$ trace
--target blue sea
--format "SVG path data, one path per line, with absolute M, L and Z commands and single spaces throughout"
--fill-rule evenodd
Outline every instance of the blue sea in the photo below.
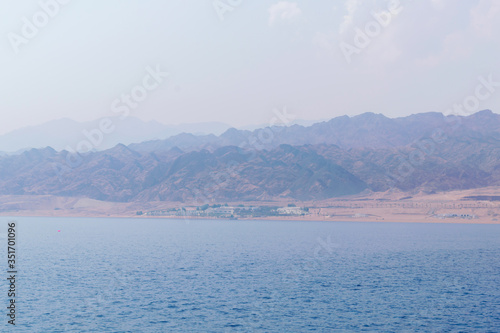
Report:
M 86 218 L 0 218 L 4 283 L 0 286 L 4 301 L 0 332 L 313 332 L 500 332 L 500 225 L 397 223 L 259 221 Z M 8 290 L 6 241 L 7 223 L 10 219 L 17 221 L 16 268 L 16 327 L 7 323 Z

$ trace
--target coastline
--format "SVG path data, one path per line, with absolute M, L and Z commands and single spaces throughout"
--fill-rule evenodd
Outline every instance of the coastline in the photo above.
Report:
M 500 188 L 496 187 L 430 194 L 421 193 L 410 195 L 406 193 L 396 192 L 368 193 L 361 195 L 316 201 L 292 201 L 298 207 L 308 207 L 307 215 L 247 216 L 240 217 L 236 216 L 238 220 L 303 221 L 360 222 L 443 223 L 468 224 L 500 224 L 500 201 L 478 200 L 467 199 L 473 196 L 493 196 L 500 192 Z M 121 218 L 140 218 L 185 219 L 189 220 L 204 219 L 212 219 L 231 220 L 227 217 L 201 216 L 179 216 L 172 213 L 166 213 L 160 216 L 146 216 L 146 212 L 157 211 L 170 211 L 174 208 L 185 207 L 192 214 L 196 209 L 196 205 L 177 202 L 134 202 L 130 203 L 116 202 L 106 202 L 85 198 L 45 196 L 0 196 L 0 217 L 44 217 Z M 285 207 L 291 204 L 290 200 L 264 202 L 240 202 L 224 203 L 230 206 L 254 206 Z M 143 215 L 137 215 L 139 211 Z
M 14 218 L 19 217 L 34 217 L 75 218 L 112 218 L 135 219 L 145 219 L 192 220 L 222 220 L 235 222 L 242 221 L 285 221 L 308 222 L 357 222 L 374 223 L 378 222 L 399 223 L 431 223 L 454 224 L 500 224 L 500 221 L 489 218 L 481 217 L 473 219 L 451 218 L 434 218 L 429 216 L 413 215 L 400 216 L 393 214 L 389 214 L 385 216 L 368 217 L 364 216 L 360 217 L 346 216 L 319 216 L 315 215 L 299 216 L 275 216 L 259 217 L 231 218 L 187 216 L 140 216 L 131 214 L 81 213 L 77 214 L 61 211 L 57 213 L 46 211 L 20 211 L 16 212 L 4 212 L 0 213 L 0 217 Z

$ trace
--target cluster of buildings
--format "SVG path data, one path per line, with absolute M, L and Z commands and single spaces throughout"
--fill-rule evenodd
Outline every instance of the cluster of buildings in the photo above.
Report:
M 296 216 L 307 215 L 308 213 L 307 209 L 299 207 L 279 207 L 257 206 L 245 206 L 241 205 L 236 207 L 217 205 L 210 206 L 206 205 L 201 207 L 191 207 L 173 208 L 162 210 L 156 210 L 145 212 L 147 213 L 138 212 L 138 215 L 155 216 L 176 216 L 183 217 L 187 216 L 202 217 L 231 218 L 246 217 L 284 216 Z
M 451 213 L 447 214 L 439 214 L 435 215 L 435 217 L 440 218 L 454 218 L 471 219 L 476 219 L 477 217 L 476 215 L 472 214 L 456 214 Z

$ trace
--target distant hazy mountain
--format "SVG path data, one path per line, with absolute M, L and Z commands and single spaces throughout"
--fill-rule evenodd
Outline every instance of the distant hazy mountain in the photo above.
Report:
M 70 148 L 75 150 L 79 142 L 87 139 L 83 131 L 91 132 L 99 127 L 100 119 L 88 122 L 79 122 L 68 119 L 61 119 L 48 122 L 38 126 L 23 128 L 0 136 L 0 151 L 7 152 L 15 152 L 33 148 L 40 148 L 49 146 L 57 150 L 61 150 Z M 123 119 L 116 117 L 110 117 L 111 121 L 115 131 L 103 135 L 102 143 L 95 147 L 96 150 L 101 150 L 108 149 L 115 146 L 120 143 L 128 145 L 128 144 L 157 139 L 165 139 L 174 135 L 185 132 L 197 134 L 221 134 L 231 126 L 225 124 L 216 122 L 173 125 L 166 125 L 153 121 L 145 122 L 137 118 L 131 117 Z
M 168 150 L 176 146 L 184 150 L 213 149 L 229 145 L 239 146 L 260 149 L 271 149 L 283 144 L 297 145 L 316 144 L 333 144 L 345 149 L 352 148 L 392 148 L 405 146 L 410 144 L 422 137 L 436 134 L 441 131 L 448 133 L 460 131 L 469 135 L 491 135 L 500 139 L 500 115 L 493 113 L 488 109 L 469 116 L 445 116 L 440 113 L 424 113 L 398 118 L 388 118 L 381 114 L 365 113 L 354 117 L 342 116 L 306 127 L 297 125 L 259 129 L 252 131 L 245 130 L 229 129 L 218 137 L 208 136 L 178 135 L 165 140 L 156 140 L 130 145 L 132 149 L 145 152 Z
M 299 125 L 305 127 L 313 125 L 321 122 L 329 120 L 327 119 L 313 120 L 299 119 L 295 119 L 286 124 L 288 125 L 287 126 Z M 248 125 L 239 127 L 238 128 L 242 130 L 252 131 L 269 126 L 268 124 L 256 124 L 252 125 Z

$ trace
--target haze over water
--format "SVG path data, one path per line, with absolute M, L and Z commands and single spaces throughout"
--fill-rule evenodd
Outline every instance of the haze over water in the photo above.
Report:
M 381 223 L 327 223 L 323 222 L 180 220 L 56 218 L 15 218 L 18 222 L 18 332 L 294 332 L 317 331 L 323 332 L 388 331 L 425 332 L 496 332 L 500 330 L 500 265 L 500 225 Z M 5 319 L 0 326 L 5 330 L 7 326 Z

